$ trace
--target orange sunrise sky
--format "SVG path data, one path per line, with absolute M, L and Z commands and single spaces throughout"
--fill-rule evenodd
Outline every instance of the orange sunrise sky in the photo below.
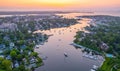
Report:
M 91 8 L 89 9 L 94 8 L 107 8 L 111 9 L 112 7 L 112 9 L 116 8 L 120 8 L 120 0 L 1 0 L 0 3 L 0 9 L 82 9 L 87 8 L 85 9 Z

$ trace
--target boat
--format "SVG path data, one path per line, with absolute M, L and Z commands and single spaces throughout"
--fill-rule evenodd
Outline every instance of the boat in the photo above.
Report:
M 43 41 L 42 43 L 41 41 L 40 45 L 44 45 Z
M 93 64 L 93 69 L 96 70 L 98 69 L 98 66 L 94 65 Z
M 47 60 L 48 57 L 46 56 L 41 56 L 42 60 Z
M 55 34 L 49 34 L 51 35 L 47 35 L 49 36 L 53 36 Z
M 99 59 L 95 56 L 87 54 L 83 54 L 83 58 L 84 57 L 91 59 L 96 60 Z
M 41 46 L 37 45 L 34 47 L 38 48 Z
M 61 41 L 61 39 L 57 39 L 60 41 Z
M 67 57 L 68 57 L 67 53 L 64 53 L 64 56 Z
M 92 69 L 89 71 L 97 71 L 93 69 Z

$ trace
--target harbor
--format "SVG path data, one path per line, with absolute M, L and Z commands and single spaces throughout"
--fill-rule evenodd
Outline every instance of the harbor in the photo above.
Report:
M 52 34 L 54 35 L 52 36 L 50 36 L 47 43 L 46 41 L 43 46 L 42 44 L 39 48 L 37 48 L 34 50 L 38 53 L 39 53 L 40 58 L 41 56 L 43 57 L 47 57 L 47 58 L 43 60 L 44 64 L 44 65 L 38 68 L 37 67 L 35 71 L 81 71 L 79 70 L 86 71 L 90 71 L 93 67 L 93 65 L 100 66 L 102 61 L 102 60 L 97 59 L 96 56 L 90 56 L 86 57 L 88 55 L 84 53 L 81 48 L 76 48 L 75 46 L 71 45 L 70 45 L 72 41 L 73 43 L 74 37 L 75 35 L 78 30 L 82 30 L 85 31 L 84 27 L 89 25 L 89 20 L 83 19 L 84 20 L 80 20 L 78 24 L 70 26 L 70 27 L 57 28 L 49 30 L 37 31 L 37 33 L 41 32 L 42 33 L 49 34 L 47 35 Z M 101 56 L 97 56 L 99 58 L 101 58 Z M 89 58 L 90 57 L 92 58 Z

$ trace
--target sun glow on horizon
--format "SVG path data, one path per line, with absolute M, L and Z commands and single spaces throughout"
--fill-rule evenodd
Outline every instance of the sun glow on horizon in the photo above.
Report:
M 50 4 L 58 3 L 63 4 L 67 3 L 74 2 L 74 0 L 44 0 L 40 1 L 42 0 L 37 0 L 37 1 L 45 3 L 52 3 Z
M 0 5 L 0 9 L 3 8 L 10 8 L 8 9 L 15 8 L 37 8 L 35 9 L 39 8 L 43 8 L 42 9 L 46 8 L 50 9 L 49 8 L 53 9 L 51 8 L 57 8 L 55 9 L 60 8 L 71 8 L 69 9 L 73 8 L 77 8 L 75 9 L 82 8 L 95 8 L 93 7 L 97 8 L 102 7 L 100 8 L 109 7 L 107 8 L 116 7 L 120 7 L 120 0 L 99 0 L 101 1 L 95 0 L 1 0 Z

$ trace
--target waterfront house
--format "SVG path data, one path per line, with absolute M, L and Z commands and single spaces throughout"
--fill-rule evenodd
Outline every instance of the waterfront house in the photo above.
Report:
M 30 57 L 30 63 L 32 64 L 36 62 L 36 60 L 33 56 L 31 59 Z
M 101 49 L 106 51 L 110 48 L 109 47 L 107 44 L 102 42 L 102 44 L 100 46 Z
M 81 41 L 85 38 L 83 37 L 82 37 L 77 40 Z

